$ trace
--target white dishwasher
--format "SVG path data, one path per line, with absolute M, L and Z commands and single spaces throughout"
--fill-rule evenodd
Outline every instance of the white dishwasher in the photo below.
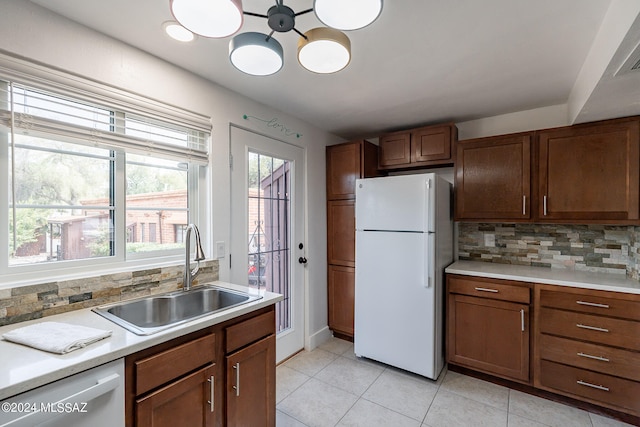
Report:
M 124 359 L 120 359 L 85 371 L 12 397 L 1 402 L 2 408 L 0 412 L 0 427 L 102 427 L 119 427 L 125 425 L 124 396 Z

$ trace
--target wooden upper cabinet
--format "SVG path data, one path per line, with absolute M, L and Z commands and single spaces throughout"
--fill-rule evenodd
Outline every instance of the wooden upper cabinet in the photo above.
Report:
M 429 126 L 410 130 L 383 134 L 379 139 L 379 161 L 378 165 L 380 169 L 398 169 L 453 164 L 454 144 L 457 139 L 457 128 L 452 124 Z
M 639 218 L 640 146 L 639 122 L 636 118 L 631 120 L 617 120 L 600 123 L 547 130 L 539 132 L 539 190 L 538 219 L 564 222 L 569 221 L 574 222 L 579 221 L 617 223 L 631 222 Z
M 452 126 L 435 126 L 433 127 L 422 128 L 412 132 L 412 141 L 411 162 L 416 163 L 440 161 L 452 161 L 452 140 L 451 136 L 452 130 Z
M 348 199 L 355 198 L 355 180 L 359 178 L 368 177 L 377 175 L 377 147 L 369 142 L 360 140 L 342 144 L 330 146 L 326 147 L 327 195 L 327 200 Z
M 527 220 L 531 218 L 531 134 L 527 133 L 460 141 L 457 146 L 455 177 L 455 220 Z
M 394 133 L 384 135 L 379 138 L 379 149 L 380 153 L 379 158 L 379 167 L 383 168 L 401 166 L 409 166 L 411 161 L 411 132 L 396 132 Z

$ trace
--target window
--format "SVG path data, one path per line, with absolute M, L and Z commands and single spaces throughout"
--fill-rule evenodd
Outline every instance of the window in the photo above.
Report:
M 80 265 L 100 263 L 115 265 L 139 259 L 177 257 L 185 250 L 182 235 L 186 223 L 198 223 L 200 199 L 206 197 L 204 179 L 208 162 L 209 127 L 205 120 L 185 123 L 153 104 L 155 110 L 149 111 L 96 95 L 95 100 L 88 93 L 24 84 L 0 77 L 0 172 L 0 194 L 0 218 L 9 234 L 8 252 L 0 252 L 0 274 L 69 268 L 70 262 Z M 176 109 L 167 106 L 169 113 Z

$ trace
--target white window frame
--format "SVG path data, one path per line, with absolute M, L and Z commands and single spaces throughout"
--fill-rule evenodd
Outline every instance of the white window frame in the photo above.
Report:
M 175 265 L 184 262 L 184 251 L 179 249 L 126 254 L 126 200 L 125 188 L 126 168 L 125 151 L 116 140 L 114 145 L 109 147 L 115 152 L 115 232 L 113 256 L 33 264 L 9 266 L 9 244 L 0 244 L 0 289 L 19 285 L 100 275 L 168 265 Z M 207 153 L 210 146 L 211 121 L 209 117 L 181 109 L 101 84 L 70 75 L 0 53 L 0 79 L 15 82 L 72 98 L 106 106 L 112 111 L 123 112 L 133 115 L 140 112 L 143 117 L 156 117 L 161 121 L 166 121 L 203 132 L 207 135 Z M 205 164 L 200 153 L 198 161 L 190 162 L 188 181 L 188 203 L 189 221 L 198 225 L 205 247 L 210 249 L 211 245 L 206 238 L 209 228 L 209 159 L 207 154 Z M 9 238 L 9 190 L 8 173 L 1 173 L 0 178 L 0 235 Z M 8 155 L 8 140 L 0 132 L 0 170 L 7 171 L 11 160 Z M 168 150 L 160 152 L 159 157 L 171 158 L 171 146 Z

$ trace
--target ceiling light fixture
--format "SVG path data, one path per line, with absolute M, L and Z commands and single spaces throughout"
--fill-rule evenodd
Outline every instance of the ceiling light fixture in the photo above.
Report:
M 170 8 L 173 15 L 178 22 L 190 31 L 201 36 L 211 38 L 220 38 L 229 36 L 235 33 L 241 28 L 243 21 L 242 0 L 170 0 Z
M 231 63 L 239 70 L 252 75 L 262 76 L 274 74 L 282 68 L 283 64 L 283 51 L 282 47 L 278 41 L 271 37 L 267 37 L 263 34 L 255 32 L 248 32 L 237 35 L 230 41 L 229 48 L 229 55 Z
M 284 0 L 276 0 L 275 5 L 269 8 L 266 15 L 243 11 L 241 0 L 170 0 L 171 10 L 174 16 L 185 28 L 203 37 L 221 38 L 235 34 L 243 24 L 243 15 L 265 18 L 271 31 L 267 34 L 252 32 L 242 33 L 233 37 L 229 45 L 229 58 L 234 67 L 248 74 L 262 76 L 273 74 L 280 70 L 284 62 L 282 45 L 272 37 L 275 32 L 285 33 L 292 30 L 301 36 L 298 44 L 298 61 L 305 68 L 316 73 L 334 73 L 346 67 L 351 59 L 351 44 L 349 38 L 339 30 L 353 30 L 363 28 L 377 19 L 382 10 L 383 0 L 314 0 L 313 7 L 297 13 L 284 4 Z M 315 28 L 303 34 L 295 28 L 295 17 L 315 11 L 318 19 L 328 27 Z
M 333 28 L 320 27 L 308 31 L 298 40 L 298 60 L 303 67 L 315 73 L 334 73 L 343 69 L 349 64 L 351 58 L 350 45 L 350 40 L 345 34 Z
M 341 0 L 314 0 L 314 7 L 315 13 L 319 20 L 327 26 L 340 30 L 356 30 L 365 27 L 375 21 L 382 11 L 383 0 L 351 0 L 347 1 Z
M 174 21 L 169 21 L 162 24 L 166 34 L 173 39 L 182 42 L 192 42 L 195 38 L 195 34 L 190 31 L 178 23 Z

